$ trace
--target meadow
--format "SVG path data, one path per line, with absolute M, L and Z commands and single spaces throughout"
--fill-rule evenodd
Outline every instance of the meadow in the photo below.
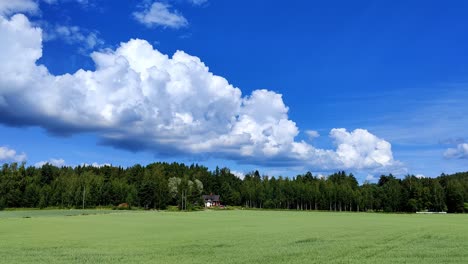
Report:
M 257 211 L 245 210 L 188 212 L 69 210 L 35 210 L 31 211 L 0 211 L 0 263 L 205 263 L 398 263 L 468 263 L 468 215 L 440 215 L 314 212 L 294 211 Z

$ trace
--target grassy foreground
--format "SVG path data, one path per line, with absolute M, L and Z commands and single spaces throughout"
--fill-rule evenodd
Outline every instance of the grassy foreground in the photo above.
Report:
M 468 263 L 468 215 L 409 215 L 385 214 L 267 211 L 211 211 L 184 213 L 135 211 L 131 212 L 85 211 L 86 215 L 78 215 L 80 210 L 68 211 L 51 211 L 0 212 L 0 263 L 204 263 L 403 263 Z

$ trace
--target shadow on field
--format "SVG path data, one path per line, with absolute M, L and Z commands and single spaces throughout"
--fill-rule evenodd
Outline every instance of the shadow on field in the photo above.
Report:
M 293 243 L 297 244 L 308 244 L 322 242 L 325 240 L 321 239 L 314 237 L 315 238 L 310 238 L 298 240 Z

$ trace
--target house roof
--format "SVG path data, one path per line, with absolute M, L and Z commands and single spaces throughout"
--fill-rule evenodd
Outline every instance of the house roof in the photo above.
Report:
M 213 202 L 219 202 L 220 200 L 220 195 L 203 195 L 202 197 L 205 201 L 209 201 L 211 200 Z

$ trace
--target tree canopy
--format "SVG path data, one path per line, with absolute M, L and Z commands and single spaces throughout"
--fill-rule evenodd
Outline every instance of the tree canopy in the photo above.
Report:
M 3 164 L 0 173 L 0 209 L 11 207 L 29 207 L 91 208 L 101 206 L 115 206 L 123 203 L 147 209 L 164 209 L 170 206 L 177 206 L 181 209 L 189 209 L 195 206 L 203 206 L 202 194 L 219 194 L 224 205 L 254 208 L 347 211 L 383 211 L 387 212 L 446 211 L 454 213 L 465 212 L 468 202 L 468 172 L 447 175 L 443 174 L 436 178 L 419 178 L 413 175 L 408 175 L 401 179 L 391 175 L 382 175 L 376 184 L 367 182 L 360 185 L 353 174 L 342 171 L 334 173 L 326 177 L 318 177 L 309 172 L 293 177 L 270 177 L 257 171 L 250 172 L 242 179 L 236 176 L 227 168 L 216 168 L 213 172 L 203 166 L 193 164 L 189 166 L 179 163 L 153 163 L 146 166 L 136 165 L 127 168 L 112 166 L 94 167 L 90 166 L 60 167 L 46 164 L 39 168 L 16 163 Z

